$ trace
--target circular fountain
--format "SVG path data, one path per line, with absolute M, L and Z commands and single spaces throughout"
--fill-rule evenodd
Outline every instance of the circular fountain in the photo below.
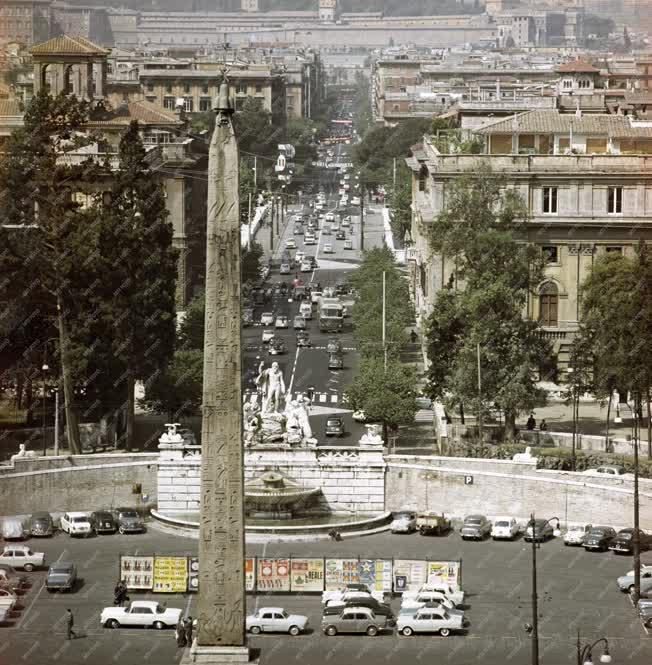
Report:
M 291 480 L 279 472 L 269 471 L 245 483 L 244 489 L 245 507 L 245 516 L 257 519 L 287 520 L 299 515 L 314 504 L 320 492 L 320 488 L 306 488 Z

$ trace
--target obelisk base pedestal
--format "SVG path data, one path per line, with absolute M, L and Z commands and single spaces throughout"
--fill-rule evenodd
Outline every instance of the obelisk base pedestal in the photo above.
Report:
M 258 657 L 254 658 L 251 650 L 245 646 L 199 646 L 195 639 L 192 645 L 189 649 L 185 649 L 180 665 L 238 665 L 243 664 L 254 665 L 258 665 L 259 661 Z

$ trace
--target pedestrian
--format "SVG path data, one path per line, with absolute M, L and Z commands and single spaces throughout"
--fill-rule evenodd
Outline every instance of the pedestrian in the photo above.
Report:
M 413 330 L 411 330 L 410 337 L 412 343 L 415 344 L 417 341 L 418 337 L 417 333 Z
M 542 431 L 547 431 L 547 424 L 545 419 L 543 419 L 540 421 L 539 430 Z
M 66 639 L 70 640 L 77 637 L 77 633 L 73 630 L 74 624 L 74 617 L 72 613 L 71 609 L 66 609 Z
M 180 617 L 175 629 L 175 634 L 177 645 L 177 647 L 181 648 L 186 646 L 186 636 L 185 625 L 184 621 L 182 617 Z
M 536 421 L 532 413 L 531 413 L 526 423 L 526 428 L 529 432 L 530 431 L 534 430 L 536 426 Z
M 187 645 L 191 646 L 193 639 L 193 620 L 191 616 L 188 616 L 185 623 L 185 637 Z

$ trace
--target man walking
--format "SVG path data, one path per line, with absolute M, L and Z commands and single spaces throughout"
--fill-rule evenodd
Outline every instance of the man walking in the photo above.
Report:
M 76 638 L 77 634 L 73 629 L 74 623 L 74 617 L 72 613 L 71 609 L 66 609 L 66 639 L 69 640 Z
M 193 620 L 192 616 L 188 616 L 185 623 L 185 634 L 186 642 L 188 646 L 192 646 L 193 636 Z

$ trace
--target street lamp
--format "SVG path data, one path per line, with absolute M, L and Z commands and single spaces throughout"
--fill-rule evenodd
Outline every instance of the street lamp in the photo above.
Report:
M 532 528 L 532 613 L 532 625 L 526 625 L 526 630 L 530 633 L 532 638 L 531 665 L 539 665 L 538 623 L 537 573 L 536 553 L 539 546 L 536 530 L 536 522 L 533 512 L 526 528 Z M 558 517 L 552 517 L 541 523 L 542 537 L 544 527 L 554 520 L 558 521 L 556 532 L 559 532 L 559 525 L 560 521 Z
M 42 428 L 43 450 L 43 456 L 47 456 L 46 422 L 46 414 L 45 410 L 46 400 L 45 377 L 45 373 L 49 371 L 49 367 L 45 361 L 44 361 L 41 368 L 42 388 L 42 398 L 41 402 L 42 418 Z
M 640 393 L 637 392 L 634 398 L 634 402 L 632 410 L 633 414 L 632 432 L 632 436 L 634 452 L 634 491 L 633 504 L 634 514 L 633 518 L 634 524 L 633 543 L 634 585 L 633 603 L 637 604 L 640 597 L 640 571 L 641 567 L 640 556 L 640 530 L 639 507 L 639 461 L 638 457 L 639 439 L 639 425 Z
M 592 654 L 592 649 L 602 642 L 604 643 L 603 653 L 599 657 L 599 663 L 612 663 L 612 658 L 609 652 L 608 642 L 607 638 L 600 638 L 591 644 L 581 647 L 578 632 L 577 647 L 577 665 L 593 665 Z

